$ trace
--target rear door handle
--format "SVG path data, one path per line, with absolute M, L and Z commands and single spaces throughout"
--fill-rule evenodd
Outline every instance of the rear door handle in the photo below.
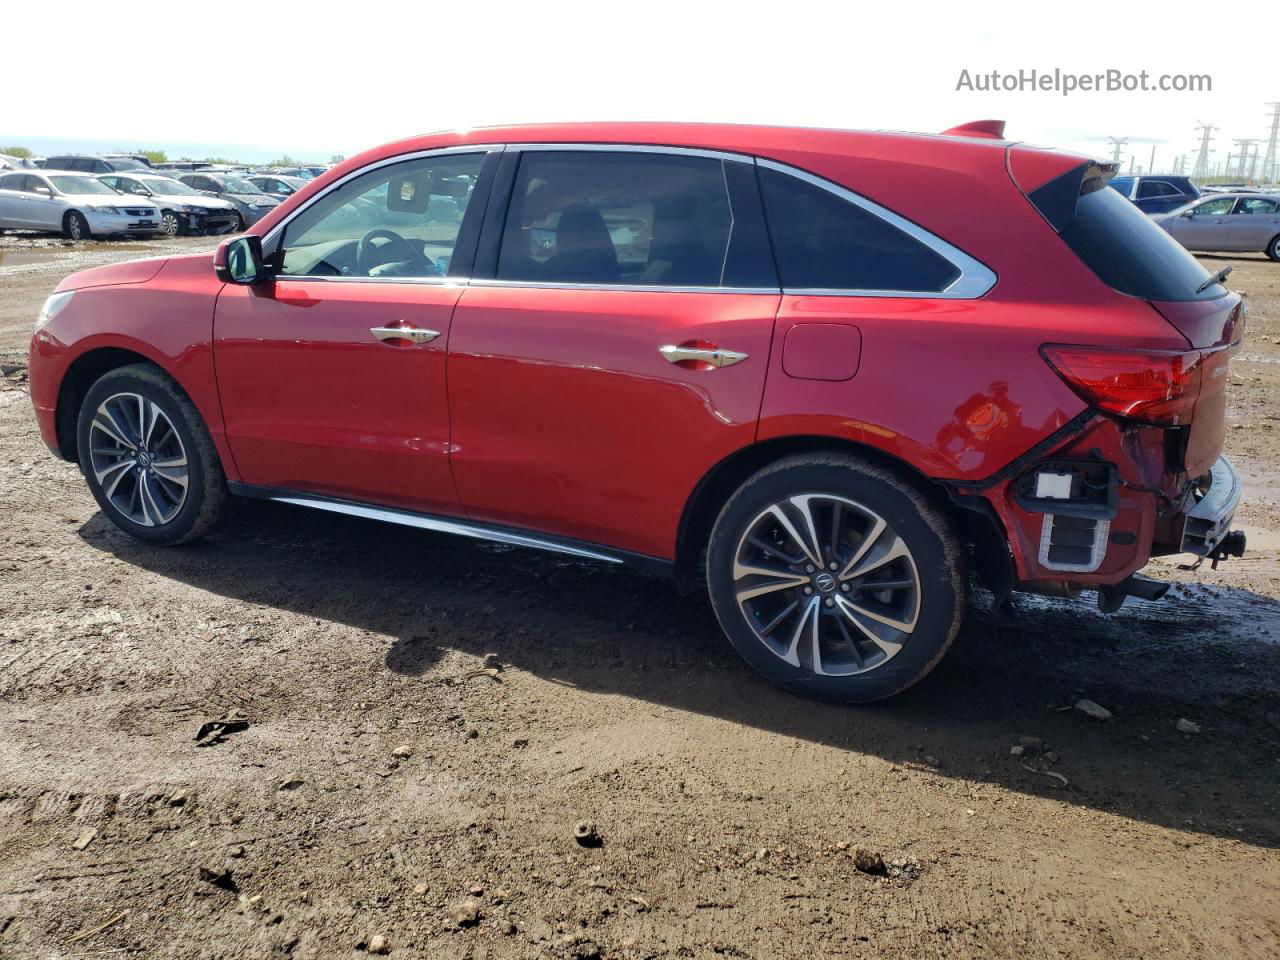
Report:
M 423 328 L 409 327 L 372 327 L 369 332 L 379 341 L 396 340 L 407 340 L 415 344 L 427 343 L 437 338 L 442 334 L 438 331 Z
M 734 365 L 748 358 L 748 354 L 714 347 L 710 348 L 698 348 L 673 345 L 665 345 L 658 348 L 665 359 L 674 364 L 686 361 L 692 361 L 706 363 L 717 368 Z

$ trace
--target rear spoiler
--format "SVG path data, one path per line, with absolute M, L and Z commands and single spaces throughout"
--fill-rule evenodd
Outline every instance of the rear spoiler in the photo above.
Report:
M 1057 233 L 1061 233 L 1073 220 L 1079 198 L 1105 186 L 1118 170 L 1116 163 L 1085 160 L 1065 154 L 1032 154 L 1024 149 L 1011 148 L 1009 156 L 1009 172 L 1015 183 L 1044 219 Z M 1027 185 L 1028 180 L 1038 184 L 1032 188 Z M 1050 172 L 1050 165 L 1057 166 L 1058 170 Z

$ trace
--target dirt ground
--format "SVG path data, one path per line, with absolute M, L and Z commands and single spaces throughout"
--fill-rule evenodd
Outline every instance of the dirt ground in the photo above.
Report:
M 421 957 L 878 957 L 1280 957 L 1280 698 L 1280 478 L 1280 265 L 1260 258 L 1205 258 L 1236 265 L 1230 284 L 1250 295 L 1247 347 L 1233 365 L 1229 449 L 1248 481 L 1242 514 L 1253 548 L 1246 559 L 1189 574 L 1161 561 L 1152 573 L 1179 581 L 1168 599 L 1099 616 L 1089 595 L 1078 601 L 1023 601 L 1014 626 L 997 625 L 979 600 L 952 652 L 928 680 L 890 703 L 851 709 L 797 700 L 756 678 L 725 643 L 702 596 L 681 599 L 664 583 L 600 565 L 267 504 L 251 504 L 209 541 L 176 550 L 135 544 L 102 518 L 74 466 L 52 459 L 38 438 L 24 388 L 26 345 L 39 304 L 63 274 L 92 263 L 213 246 L 209 240 L 79 244 L 0 236 L 0 736 L 0 957 Z M 195 740 L 202 722 L 239 715 L 250 725 L 208 746 Z M 884 875 L 855 869 L 858 847 L 883 856 Z M 1102 722 L 1070 709 L 1083 696 L 1114 711 Z M 594 820 L 603 843 L 578 846 L 574 823 Z M 473 674 L 491 653 L 502 670 Z

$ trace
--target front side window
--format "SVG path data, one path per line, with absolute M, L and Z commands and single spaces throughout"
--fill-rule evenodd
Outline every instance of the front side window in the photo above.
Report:
M 958 266 L 888 221 L 825 188 L 766 167 L 759 168 L 770 232 L 783 288 L 837 290 L 857 292 L 943 292 L 961 276 Z
M 715 287 L 723 285 L 733 218 L 721 160 L 637 152 L 573 151 L 529 151 L 522 156 L 506 221 L 497 270 L 498 279 L 530 282 L 617 285 Z
M 1196 216 L 1210 215 L 1224 215 L 1230 212 L 1235 201 L 1233 197 L 1223 197 L 1207 201 L 1192 209 Z
M 281 274 L 288 276 L 333 276 L 403 278 L 446 277 L 462 224 L 484 160 L 484 153 L 430 156 L 381 167 L 347 182 L 300 213 L 286 228 L 282 243 Z

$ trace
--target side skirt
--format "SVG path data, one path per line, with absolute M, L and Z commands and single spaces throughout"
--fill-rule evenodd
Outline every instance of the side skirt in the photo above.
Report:
M 652 576 L 675 580 L 674 561 L 576 540 L 505 527 L 345 500 L 296 491 L 238 483 L 228 483 L 229 491 L 235 496 L 272 501 L 397 524 L 420 529 L 536 549 L 613 564 L 620 564 Z

